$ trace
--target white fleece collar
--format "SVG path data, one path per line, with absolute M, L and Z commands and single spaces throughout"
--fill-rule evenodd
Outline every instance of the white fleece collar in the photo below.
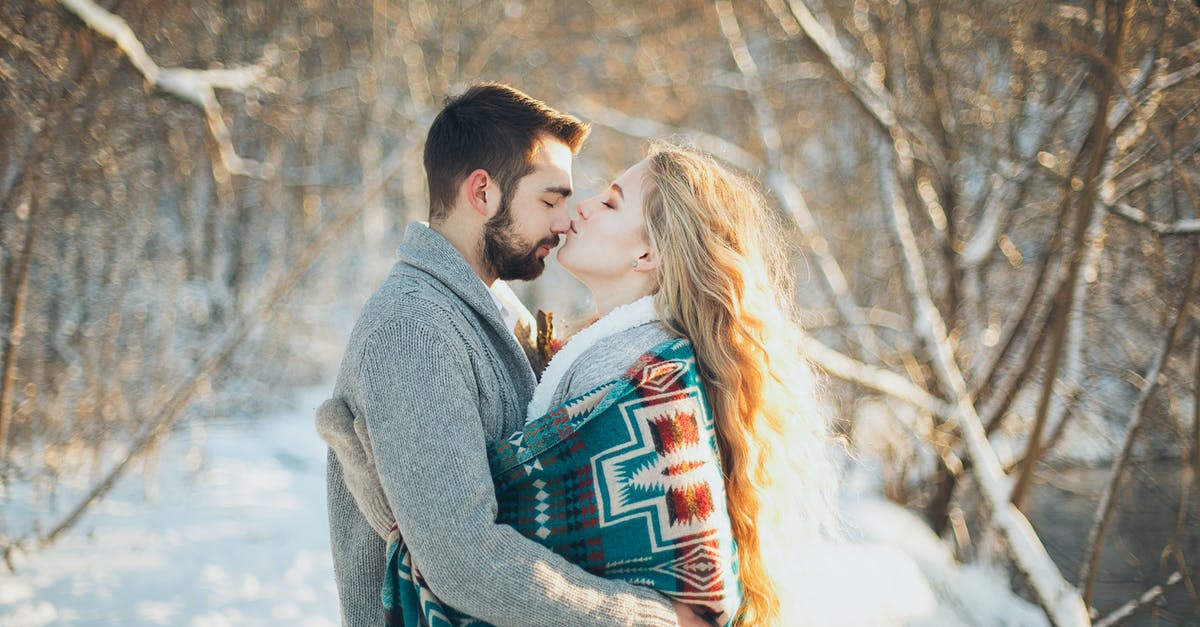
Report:
M 653 295 L 643 297 L 633 302 L 617 307 L 591 325 L 575 334 L 552 358 L 543 373 L 540 381 L 536 387 L 527 410 L 527 423 L 545 414 L 550 408 L 550 402 L 563 378 L 577 359 L 585 352 L 599 341 L 623 331 L 658 319 L 654 304 Z

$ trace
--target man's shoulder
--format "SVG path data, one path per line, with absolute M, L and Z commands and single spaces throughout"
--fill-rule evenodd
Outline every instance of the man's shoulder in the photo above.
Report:
M 452 291 L 435 279 L 417 269 L 398 263 L 384 282 L 367 301 L 362 310 L 352 336 L 364 339 L 382 327 L 400 325 L 416 329 L 425 328 L 450 330 L 467 319 L 468 307 Z
M 355 388 L 361 383 L 362 367 L 369 354 L 383 352 L 398 359 L 408 354 L 412 342 L 424 344 L 430 341 L 439 342 L 447 356 L 460 351 L 464 358 L 469 358 L 470 349 L 464 341 L 451 339 L 467 337 L 466 330 L 469 326 L 467 306 L 454 296 L 450 290 L 419 270 L 407 267 L 401 263 L 394 268 L 384 282 L 365 303 L 349 336 L 334 390 L 345 396 L 354 409 Z

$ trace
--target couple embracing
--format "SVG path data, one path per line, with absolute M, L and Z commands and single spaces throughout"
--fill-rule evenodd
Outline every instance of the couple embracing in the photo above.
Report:
M 796 348 L 785 228 L 752 182 L 691 149 L 659 146 L 590 198 L 575 202 L 571 162 L 590 130 L 587 125 L 508 86 L 482 83 L 449 100 L 431 125 L 423 154 L 430 201 L 429 221 L 408 226 L 394 269 L 363 309 L 345 351 L 332 398 L 317 411 L 317 429 L 330 445 L 328 489 L 332 552 L 345 625 L 759 625 L 779 622 L 779 592 L 769 572 L 763 521 L 781 503 L 799 504 L 776 527 L 800 536 L 824 516 L 831 474 L 824 456 L 825 430 L 814 406 L 809 373 Z M 594 321 L 566 341 L 546 364 L 540 363 L 530 315 L 503 282 L 535 279 L 558 244 L 557 262 L 589 288 L 596 308 Z

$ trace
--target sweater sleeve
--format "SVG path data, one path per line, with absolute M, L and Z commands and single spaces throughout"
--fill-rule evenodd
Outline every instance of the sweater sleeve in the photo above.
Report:
M 675 625 L 675 614 L 669 602 L 655 591 L 622 582 L 603 579 L 590 574 L 506 525 L 496 524 L 497 504 L 487 459 L 486 438 L 476 399 L 478 393 L 464 345 L 447 339 L 441 330 L 409 319 L 399 319 L 376 330 L 365 342 L 360 374 L 361 410 L 365 418 L 378 471 L 401 533 L 430 589 L 449 605 L 472 616 L 499 625 Z

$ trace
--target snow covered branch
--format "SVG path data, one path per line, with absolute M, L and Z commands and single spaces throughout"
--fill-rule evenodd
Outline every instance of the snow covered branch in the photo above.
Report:
M 803 0 L 785 0 L 794 22 L 786 22 L 781 15 L 776 14 L 782 26 L 791 34 L 802 32 L 819 50 L 823 59 L 851 92 L 855 99 L 882 130 L 896 139 L 902 139 L 910 144 L 910 149 L 920 158 L 931 165 L 935 171 L 944 175 L 947 171 L 947 162 L 938 145 L 931 137 L 930 133 L 910 120 L 902 120 L 896 112 L 892 97 L 878 81 L 860 79 L 862 65 L 838 41 L 836 35 L 824 27 Z M 922 200 L 927 204 L 940 203 L 935 191 Z
M 1170 223 L 1165 223 L 1152 220 L 1141 210 L 1124 203 L 1118 203 L 1111 205 L 1100 202 L 1098 206 L 1107 211 L 1130 222 L 1147 228 L 1155 233 L 1162 235 L 1193 235 L 1200 234 L 1200 219 L 1185 219 Z
M 222 166 L 231 174 L 265 179 L 271 174 L 269 166 L 240 156 L 235 149 L 214 90 L 244 91 L 262 80 L 265 74 L 265 63 L 249 67 L 205 70 L 160 67 L 149 55 L 141 42 L 124 19 L 105 10 L 90 0 L 59 0 L 60 4 L 69 10 L 95 32 L 113 41 L 149 83 L 202 109 L 210 132 L 217 145 Z
M 884 175 L 889 222 L 900 250 L 905 281 L 915 314 L 916 331 L 928 345 L 933 363 L 942 383 L 954 397 L 956 419 L 973 463 L 970 467 L 991 512 L 991 525 L 999 531 L 1007 543 L 1016 568 L 1026 577 L 1037 600 L 1053 623 L 1059 627 L 1090 624 L 1086 609 L 1078 590 L 1064 580 L 1027 519 L 1009 499 L 1008 478 L 988 440 L 983 426 L 969 395 L 965 380 L 956 362 L 944 322 L 933 301 L 921 255 L 909 221 L 907 204 L 895 178 L 896 172 L 889 172 Z M 911 171 L 911 153 L 902 145 L 894 148 L 899 159 L 897 170 L 902 173 Z
M 932 395 L 903 377 L 887 370 L 871 366 L 851 358 L 827 346 L 811 336 L 805 335 L 800 343 L 803 353 L 813 364 L 835 377 L 876 391 L 903 402 L 925 413 L 950 421 L 954 420 L 956 408 Z
M 1181 582 L 1183 578 L 1180 572 L 1176 571 L 1170 575 L 1164 583 L 1150 588 L 1138 598 L 1132 600 L 1110 613 L 1102 619 L 1094 623 L 1094 627 L 1115 627 L 1133 615 L 1141 609 L 1155 602 L 1165 594 L 1167 590 Z

